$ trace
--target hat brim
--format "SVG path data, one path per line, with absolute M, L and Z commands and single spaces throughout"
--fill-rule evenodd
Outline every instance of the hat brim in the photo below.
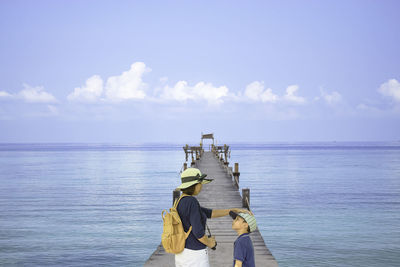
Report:
M 198 184 L 196 183 L 207 184 L 214 180 L 212 179 L 202 179 L 200 178 L 199 180 L 189 181 L 191 182 L 182 183 L 179 187 L 178 185 L 177 189 L 185 189 L 193 185 Z M 203 175 L 200 177 L 204 177 L 207 175 Z
M 229 214 L 232 218 L 232 219 L 236 219 L 236 218 L 238 215 L 236 212 L 230 211 Z

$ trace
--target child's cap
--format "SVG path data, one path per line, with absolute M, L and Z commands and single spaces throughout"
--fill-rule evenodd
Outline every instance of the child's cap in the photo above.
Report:
M 255 228 L 257 227 L 256 220 L 254 216 L 247 213 L 238 213 L 231 211 L 230 210 L 229 215 L 234 219 L 236 219 L 237 216 L 239 216 L 243 218 L 249 226 L 250 230 L 250 232 L 252 232 L 257 229 Z

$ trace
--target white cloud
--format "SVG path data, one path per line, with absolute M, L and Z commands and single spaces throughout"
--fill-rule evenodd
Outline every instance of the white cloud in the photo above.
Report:
M 215 87 L 210 83 L 198 82 L 194 87 L 194 93 L 201 98 L 206 100 L 211 103 L 223 103 L 222 98 L 226 96 L 227 96 L 229 89 L 225 86 Z
M 364 110 L 369 111 L 379 111 L 379 109 L 373 106 L 362 103 L 360 105 L 359 103 L 356 107 L 356 109 L 366 111 Z
M 27 102 L 36 103 L 53 103 L 57 102 L 56 98 L 52 95 L 49 93 L 45 92 L 44 88 L 40 86 L 36 87 L 32 87 L 26 84 L 23 84 L 24 88 L 26 88 L 19 92 L 17 96 Z
M 151 69 L 146 67 L 144 63 L 140 62 L 136 62 L 131 65 L 129 70 L 124 72 L 118 76 L 112 76 L 107 79 L 105 86 L 103 84 L 103 79 L 98 75 L 94 75 L 88 78 L 84 86 L 75 88 L 73 92 L 66 97 L 71 101 L 94 102 L 101 100 L 120 101 L 134 99 L 144 99 L 146 96 L 145 90 L 148 86 L 141 80 L 144 73 L 151 71 Z
M 278 98 L 278 96 L 272 93 L 272 89 L 268 88 L 269 89 L 264 90 L 264 83 L 262 82 L 255 81 L 246 86 L 246 88 L 244 94 L 248 99 L 255 101 L 268 102 L 273 103 L 277 102 Z
M 14 96 L 4 91 L 0 91 L 0 98 L 9 98 Z
M 288 86 L 286 90 L 286 93 L 283 98 L 284 99 L 289 102 L 300 104 L 304 104 L 306 103 L 306 99 L 303 97 L 302 97 L 295 95 L 299 87 L 298 85 L 290 85 L 292 86 Z
M 215 87 L 210 83 L 200 82 L 193 86 L 189 86 L 186 81 L 178 81 L 174 87 L 165 86 L 160 96 L 163 99 L 174 100 L 182 102 L 189 100 L 205 100 L 209 103 L 214 104 L 219 104 L 223 102 L 223 98 L 228 95 L 229 89 L 225 86 Z
M 161 93 L 161 98 L 172 100 L 183 101 L 184 101 L 195 98 L 193 97 L 195 96 L 191 93 L 191 89 L 188 85 L 186 81 L 180 81 L 176 83 L 174 87 L 165 86 L 162 95 Z
M 400 83 L 395 79 L 391 79 L 384 83 L 380 86 L 378 90 L 382 95 L 390 97 L 394 99 L 395 101 L 400 102 Z
M 146 95 L 145 90 L 147 86 L 142 80 L 142 77 L 144 73 L 151 71 L 143 62 L 137 62 L 132 64 L 130 70 L 124 72 L 119 76 L 113 76 L 108 78 L 106 84 L 105 88 L 105 92 L 106 98 L 112 100 L 116 101 L 134 99 L 144 99 Z
M 93 102 L 99 100 L 102 95 L 103 91 L 103 81 L 101 77 L 97 75 L 93 75 L 93 76 L 87 79 L 85 86 L 75 88 L 73 92 L 67 96 L 68 100 L 75 101 Z
M 321 90 L 321 96 L 324 101 L 328 104 L 330 105 L 334 105 L 340 103 L 342 100 L 342 98 L 341 94 L 336 91 L 334 91 L 331 93 L 330 94 L 325 92 L 322 88 Z M 318 99 L 319 99 L 319 97 L 315 98 Z

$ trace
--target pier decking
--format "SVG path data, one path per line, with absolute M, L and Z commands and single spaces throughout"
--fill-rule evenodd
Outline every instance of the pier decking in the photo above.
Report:
M 202 190 L 198 196 L 196 196 L 201 206 L 213 209 L 242 208 L 242 198 L 239 193 L 238 188 L 232 181 L 231 175 L 228 175 L 226 169 L 220 164 L 220 160 L 215 156 L 213 152 L 204 152 L 199 160 L 195 161 L 196 167 L 200 169 L 202 173 L 207 173 L 207 178 L 211 178 L 215 179 L 212 183 L 204 185 Z M 231 228 L 232 224 L 232 220 L 230 216 L 208 219 L 207 223 L 212 233 L 215 237 L 217 242 L 217 250 L 208 249 L 209 253 L 210 266 L 232 266 L 233 260 L 233 244 L 237 237 L 236 232 Z M 267 247 L 258 229 L 250 234 L 254 247 L 256 266 L 278 266 L 277 262 Z M 160 244 L 154 252 L 146 262 L 144 266 L 149 267 L 151 266 L 164 267 L 174 266 L 174 255 L 166 253 Z M 257 219 L 257 214 L 254 215 Z

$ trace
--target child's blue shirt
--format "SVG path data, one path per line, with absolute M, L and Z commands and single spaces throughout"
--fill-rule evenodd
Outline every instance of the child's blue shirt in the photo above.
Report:
M 254 249 L 253 246 L 252 242 L 250 238 L 249 233 L 246 233 L 239 236 L 234 243 L 234 254 L 233 267 L 235 264 L 235 260 L 239 260 L 242 261 L 242 267 L 255 267 Z

